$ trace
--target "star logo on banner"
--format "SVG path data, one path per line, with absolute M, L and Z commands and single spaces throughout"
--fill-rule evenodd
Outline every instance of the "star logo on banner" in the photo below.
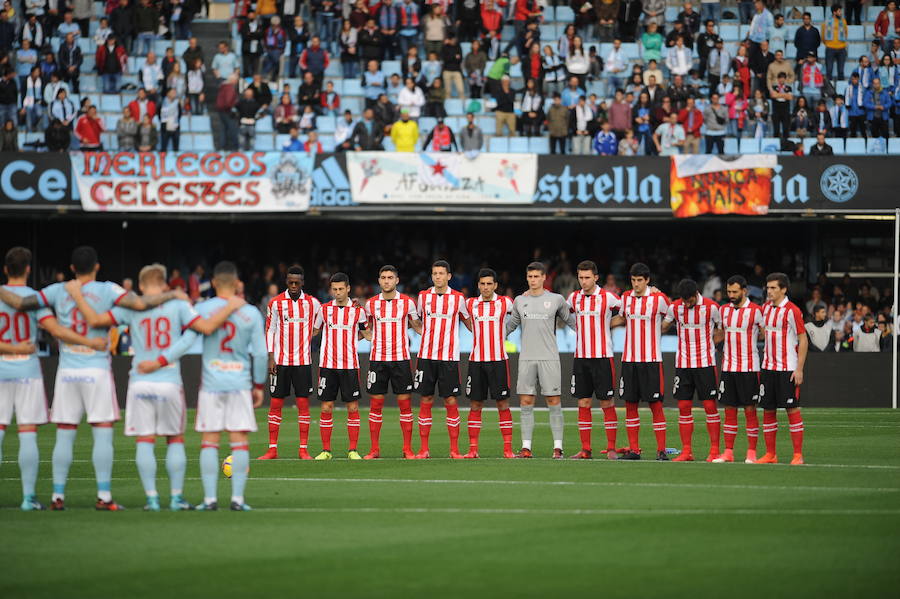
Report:
M 435 164 L 431 165 L 432 173 L 434 175 L 439 175 L 443 176 L 445 171 L 447 167 L 441 162 L 437 161 Z
M 843 164 L 836 164 L 827 168 L 823 173 L 820 179 L 820 187 L 823 194 L 828 200 L 837 203 L 847 202 L 855 196 L 859 187 L 859 180 L 857 175 L 853 169 Z

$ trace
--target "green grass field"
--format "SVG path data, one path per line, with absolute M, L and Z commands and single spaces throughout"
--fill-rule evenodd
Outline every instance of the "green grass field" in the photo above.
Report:
M 547 412 L 538 412 L 534 460 L 501 460 L 496 411 L 485 410 L 481 460 L 299 462 L 296 456 L 295 412 L 286 408 L 279 461 L 252 462 L 246 500 L 255 508 L 251 513 L 143 513 L 143 494 L 133 461 L 133 441 L 117 434 L 113 496 L 130 509 L 122 513 L 95 513 L 90 431 L 81 427 L 67 494 L 67 512 L 22 513 L 17 509 L 20 499 L 14 428 L 7 432 L 0 475 L 0 594 L 1 598 L 284 597 L 727 597 L 895 596 L 900 582 L 900 413 L 887 410 L 806 409 L 806 466 L 551 460 Z M 197 434 L 189 432 L 186 495 L 193 502 L 201 500 Z M 53 430 L 41 430 L 40 500 L 49 501 Z M 385 410 L 382 446 L 385 457 L 399 456 L 400 436 L 396 410 Z M 442 410 L 436 410 L 431 454 L 444 455 L 448 449 Z M 336 459 L 346 456 L 345 412 L 336 413 L 334 445 Z M 578 449 L 575 412 L 567 411 L 566 454 Z M 695 455 L 706 456 L 704 417 L 696 412 Z M 252 457 L 265 451 L 265 412 L 260 410 L 260 432 L 252 437 Z M 676 411 L 667 411 L 670 446 L 679 446 Z M 168 496 L 162 444 L 157 445 L 161 496 Z M 792 449 L 781 413 L 780 456 L 787 461 Z M 644 449 L 654 448 L 648 411 L 642 409 Z M 230 483 L 222 479 L 219 489 L 220 504 L 227 504 Z M 603 429 L 595 414 L 595 446 L 603 447 Z M 746 446 L 742 419 L 736 452 L 742 458 Z M 361 449 L 368 448 L 368 429 L 363 413 Z M 314 422 L 310 450 L 318 451 L 318 429 Z M 619 438 L 624 438 L 624 413 L 620 411 Z

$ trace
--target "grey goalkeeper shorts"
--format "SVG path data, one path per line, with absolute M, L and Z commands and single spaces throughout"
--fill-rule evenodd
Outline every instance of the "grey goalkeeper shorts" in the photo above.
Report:
M 519 395 L 538 395 L 538 387 L 543 396 L 556 396 L 561 395 L 561 369 L 559 360 L 519 360 L 516 389 Z

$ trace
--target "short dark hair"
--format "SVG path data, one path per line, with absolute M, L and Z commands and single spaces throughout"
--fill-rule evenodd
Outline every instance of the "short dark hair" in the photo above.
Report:
M 698 292 L 698 287 L 696 281 L 689 279 L 683 279 L 678 283 L 679 297 L 683 300 L 687 300 L 688 298 L 696 296 Z
M 628 274 L 632 277 L 642 277 L 648 279 L 650 278 L 650 269 L 646 264 L 638 262 L 632 265 Z
M 803 12 L 802 15 L 802 17 L 809 17 L 811 18 L 812 16 L 810 12 Z
M 235 264 L 229 261 L 221 261 L 216 264 L 213 270 L 213 277 L 217 279 L 222 279 L 226 280 L 231 278 L 236 279 L 238 275 L 238 270 Z
M 287 269 L 286 274 L 289 275 L 297 275 L 304 276 L 305 274 L 304 268 L 298 264 L 294 264 Z
M 444 268 L 449 274 L 451 271 L 448 261 L 442 259 L 434 262 L 431 268 Z
M 24 276 L 27 268 L 30 264 L 32 260 L 32 254 L 30 250 L 20 246 L 12 247 L 6 254 L 5 259 L 5 266 L 10 277 L 19 277 Z
M 71 263 L 74 268 L 76 275 L 82 275 L 92 273 L 98 261 L 98 256 L 96 251 L 93 247 L 87 246 L 79 246 L 73 250 L 71 257 Z
M 538 271 L 542 273 L 542 274 L 546 274 L 546 266 L 542 263 L 538 261 L 530 262 L 526 268 L 526 272 L 534 271 Z
M 477 277 L 479 281 L 483 278 L 487 277 L 491 277 L 496 284 L 497 280 L 497 273 L 493 269 L 489 268 L 483 268 L 478 271 Z
M 739 275 L 733 275 L 726 281 L 726 286 L 737 284 L 743 289 L 747 289 L 747 280 L 743 276 Z
M 594 275 L 598 274 L 598 268 L 595 262 L 588 260 L 584 260 L 579 262 L 576 268 L 576 271 L 591 271 Z
M 395 266 L 389 264 L 382 266 L 379 270 L 379 275 L 387 271 L 393 272 L 395 275 L 399 277 L 399 272 L 398 270 Z
M 766 283 L 776 281 L 781 289 L 788 289 L 790 284 L 789 278 L 786 274 L 779 272 L 769 274 L 766 278 Z
M 330 284 L 339 283 L 345 283 L 349 288 L 350 282 L 348 275 L 342 272 L 337 272 L 330 277 Z

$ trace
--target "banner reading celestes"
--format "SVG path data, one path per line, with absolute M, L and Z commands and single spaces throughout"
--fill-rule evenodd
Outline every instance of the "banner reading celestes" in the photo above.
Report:
M 74 152 L 72 156 L 72 165 L 77 189 L 84 211 L 161 212 L 197 212 L 201 213 L 306 211 L 309 206 L 314 155 L 302 153 L 280 152 L 207 152 L 154 153 Z
M 423 204 L 530 204 L 535 191 L 537 168 L 536 154 L 507 154 L 481 153 L 472 159 L 461 153 L 410 153 L 352 152 L 347 154 L 347 169 L 353 200 L 360 203 Z

